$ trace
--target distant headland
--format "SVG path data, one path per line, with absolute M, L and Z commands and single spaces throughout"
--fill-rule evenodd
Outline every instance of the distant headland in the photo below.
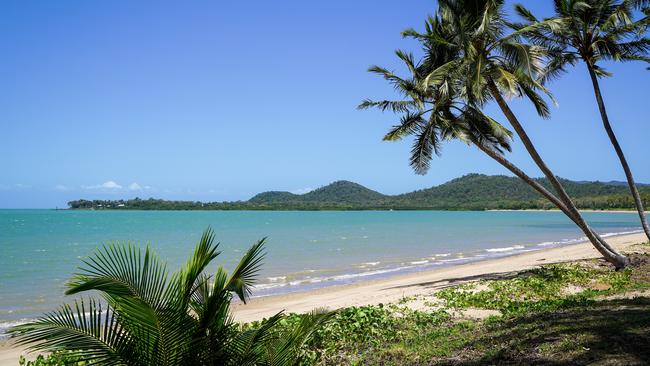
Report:
M 386 195 L 350 181 L 337 181 L 304 194 L 295 194 L 284 191 L 271 191 L 260 193 L 246 201 L 218 202 L 174 201 L 151 198 L 147 199 L 111 200 L 88 200 L 82 199 L 68 202 L 69 209 L 152 210 L 391 210 L 447 210 L 550 209 L 555 207 L 518 178 L 500 175 L 469 174 L 430 188 L 396 195 Z M 614 181 L 610 182 L 575 181 L 562 179 L 562 183 L 579 208 L 600 210 L 633 209 L 634 204 L 624 183 Z M 639 186 L 640 193 L 646 207 L 650 205 L 650 185 L 644 184 Z M 544 177 L 537 180 L 550 189 L 550 185 Z

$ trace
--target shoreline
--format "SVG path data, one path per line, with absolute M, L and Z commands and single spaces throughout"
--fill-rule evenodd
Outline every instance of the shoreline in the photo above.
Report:
M 319 308 L 326 308 L 330 310 L 347 307 L 396 302 L 405 297 L 424 294 L 429 294 L 447 286 L 475 280 L 481 276 L 520 271 L 546 264 L 584 260 L 602 257 L 600 253 L 586 240 L 577 243 L 554 248 L 535 250 L 503 257 L 493 258 L 461 264 L 393 276 L 387 278 L 364 280 L 349 284 L 328 286 L 312 290 L 252 298 L 247 304 L 236 303 L 231 306 L 236 320 L 242 322 L 250 322 L 271 316 L 283 310 L 287 313 L 303 313 Z M 634 245 L 645 242 L 646 238 L 644 233 L 636 233 L 609 237 L 608 242 L 618 250 L 627 251 Z
M 619 209 L 579 209 L 579 212 L 596 213 L 633 213 L 638 214 L 638 211 L 632 208 L 630 209 L 623 209 L 617 208 Z M 484 211 L 493 212 L 560 212 L 562 211 L 554 207 L 549 209 L 490 209 Z M 645 211 L 644 210 L 645 214 L 650 214 L 650 211 Z
M 232 309 L 236 321 L 249 322 L 269 317 L 280 311 L 287 313 L 304 313 L 320 308 L 332 310 L 353 306 L 394 303 L 405 297 L 430 294 L 445 287 L 473 281 L 498 274 L 522 271 L 546 264 L 576 261 L 602 257 L 589 242 L 582 241 L 577 243 L 557 247 L 524 252 L 507 256 L 487 259 L 421 271 L 401 274 L 384 278 L 363 280 L 349 284 L 334 285 L 301 292 L 296 292 L 252 298 L 247 304 L 233 302 Z M 17 365 L 19 356 L 26 355 L 25 347 L 14 347 L 10 340 L 2 340 L 0 344 L 0 366 Z M 634 245 L 646 242 L 646 234 L 640 233 L 610 236 L 608 242 L 617 249 L 629 252 Z M 33 359 L 36 355 L 30 354 L 28 359 Z
M 272 282 L 255 284 L 251 300 L 259 298 L 281 296 L 296 293 L 306 293 L 316 291 L 325 288 L 352 285 L 362 282 L 368 282 L 384 280 L 410 274 L 424 273 L 445 268 L 515 256 L 526 253 L 564 247 L 586 242 L 586 237 L 564 239 L 531 243 L 514 243 L 506 244 L 502 247 L 496 247 L 474 250 L 467 252 L 451 252 L 429 256 L 408 258 L 401 262 L 397 261 L 388 266 L 374 267 L 381 261 L 363 263 L 366 270 L 370 264 L 370 271 L 351 271 L 317 277 L 296 278 L 286 281 L 288 274 L 277 277 L 266 277 Z M 601 233 L 602 237 L 607 239 L 622 236 L 643 233 L 642 229 L 637 230 L 606 233 Z

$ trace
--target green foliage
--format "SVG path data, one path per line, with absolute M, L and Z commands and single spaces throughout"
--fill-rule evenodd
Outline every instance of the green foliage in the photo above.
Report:
M 532 270 L 524 276 L 520 276 L 514 279 L 505 280 L 483 281 L 476 284 L 470 284 L 444 289 L 437 293 L 437 297 L 445 300 L 448 307 L 455 308 L 481 308 L 498 310 L 506 314 L 555 309 L 567 307 L 585 306 L 591 303 L 596 296 L 619 292 L 637 286 L 631 279 L 631 269 L 615 272 L 603 269 L 591 268 L 575 264 L 559 264 L 546 266 Z
M 97 363 L 82 361 L 82 359 L 73 352 L 67 351 L 57 351 L 47 355 L 38 355 L 33 361 L 29 361 L 23 356 L 20 357 L 19 362 L 19 366 L 62 366 L 60 365 L 77 366 L 94 365 Z
M 337 181 L 328 185 L 300 195 L 287 192 L 270 192 L 260 193 L 252 198 L 247 202 L 254 203 L 277 203 L 282 202 L 311 203 L 350 204 L 356 204 L 383 200 L 386 196 L 356 183 L 347 181 Z
M 220 266 L 212 276 L 204 272 L 219 254 L 212 230 L 206 230 L 197 245 L 193 254 L 182 268 L 170 276 L 164 263 L 147 247 L 143 252 L 133 244 L 111 243 L 97 250 L 95 254 L 84 261 L 84 265 L 68 284 L 67 295 L 97 290 L 103 299 L 77 299 L 72 306 L 67 304 L 33 322 L 12 328 L 10 332 L 19 344 L 27 345 L 33 350 L 53 352 L 52 356 L 37 361 L 55 363 L 62 358 L 74 363 L 78 361 L 107 365 L 291 365 L 301 362 L 299 350 L 311 337 L 315 329 L 329 317 L 325 312 L 302 317 L 300 321 L 282 334 L 275 329 L 284 316 L 280 312 L 258 326 L 239 329 L 230 312 L 230 302 L 235 294 L 245 303 L 249 296 L 264 257 L 264 240 L 258 241 L 247 251 L 230 275 Z
M 395 305 L 386 306 L 379 304 L 341 309 L 333 313 L 331 318 L 321 326 L 315 329 L 309 341 L 305 342 L 300 352 L 300 356 L 303 364 L 337 364 L 342 361 L 341 355 L 358 355 L 358 360 L 370 356 L 373 349 L 381 349 L 383 345 L 401 337 L 415 329 L 428 329 L 439 325 L 450 319 L 447 313 L 443 311 L 428 313 L 416 311 Z M 281 334 L 286 335 L 302 321 L 306 315 L 298 314 L 291 314 L 279 321 L 276 330 Z M 244 325 L 244 328 L 262 326 L 267 320 Z
M 650 24 L 650 18 L 640 10 L 642 2 L 647 7 L 648 1 L 612 0 L 556 0 L 553 17 L 541 20 L 535 17 L 532 12 L 519 5 L 515 8 L 523 20 L 521 24 L 513 24 L 518 33 L 526 37 L 531 42 L 549 50 L 550 57 L 547 76 L 552 78 L 565 71 L 567 67 L 582 61 L 600 77 L 612 75 L 604 69 L 602 63 L 606 61 L 643 61 L 650 64 L 650 40 L 647 36 L 647 31 Z
M 589 348 L 593 348 L 609 359 L 619 360 L 621 364 L 640 364 L 625 359 L 639 350 L 633 349 L 650 339 L 650 316 L 648 299 L 624 300 L 625 306 L 613 305 L 599 297 L 634 290 L 650 288 L 650 265 L 645 257 L 634 257 L 632 268 L 616 272 L 607 267 L 596 267 L 594 263 L 550 265 L 497 280 L 485 281 L 472 285 L 460 285 L 435 293 L 435 297 L 442 297 L 450 307 L 432 311 L 411 310 L 406 307 L 413 298 L 405 298 L 397 304 L 345 308 L 338 311 L 326 325 L 316 330 L 315 335 L 303 348 L 305 364 L 342 365 L 505 364 L 541 364 L 571 364 L 572 357 L 584 357 L 590 362 L 598 358 L 589 357 Z M 493 316 L 483 320 L 457 318 L 457 310 L 469 307 L 496 309 L 503 311 L 504 316 Z M 280 323 L 289 327 L 300 320 L 301 315 L 291 314 Z M 564 291 L 569 286 L 585 286 L 581 293 L 568 293 Z M 617 345 L 613 350 L 607 342 Z
M 311 210 L 412 209 L 465 210 L 506 209 L 546 209 L 553 208 L 552 204 L 543 198 L 525 183 L 517 178 L 505 176 L 489 176 L 478 174 L 470 174 L 431 188 L 393 196 L 381 194 L 351 182 L 337 182 L 303 195 L 295 195 L 288 192 L 268 192 L 259 194 L 249 201 L 243 202 L 218 202 L 208 203 L 151 199 L 144 200 L 140 199 L 109 201 L 96 200 L 92 201 L 82 200 L 69 202 L 70 207 L 76 209 L 172 210 Z M 586 209 L 634 209 L 634 203 L 625 185 L 613 183 L 591 182 L 576 182 L 568 180 L 561 181 L 567 191 L 575 200 L 578 207 Z M 650 186 L 641 186 L 640 191 L 644 204 L 650 205 Z M 550 185 L 546 179 L 539 179 L 540 183 L 549 189 Z

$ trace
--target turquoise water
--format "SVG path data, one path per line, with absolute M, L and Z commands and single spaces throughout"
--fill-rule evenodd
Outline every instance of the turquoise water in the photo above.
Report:
M 34 317 L 54 308 L 64 300 L 63 292 L 65 283 L 83 258 L 91 254 L 98 244 L 108 241 L 119 240 L 149 243 L 159 255 L 169 261 L 173 269 L 185 261 L 205 228 L 211 226 L 215 231 L 223 252 L 217 262 L 231 268 L 246 249 L 255 241 L 268 236 L 268 254 L 255 295 L 259 296 L 343 283 L 448 265 L 572 243 L 582 236 L 570 221 L 558 212 L 451 212 L 429 211 L 296 212 L 246 211 L 67 211 L 41 210 L 0 210 L 0 328 Z M 585 217 L 599 232 L 610 235 L 640 230 L 636 215 L 624 213 L 586 213 Z

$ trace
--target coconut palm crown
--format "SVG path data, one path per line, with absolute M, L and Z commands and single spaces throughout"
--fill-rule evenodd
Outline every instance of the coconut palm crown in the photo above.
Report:
M 645 211 L 633 175 L 623 151 L 611 125 L 599 83 L 599 78 L 612 75 L 602 66 L 602 61 L 643 61 L 650 64 L 650 40 L 647 36 L 647 31 L 650 24 L 650 0 L 555 0 L 555 17 L 540 20 L 527 9 L 521 5 L 516 6 L 516 11 L 525 21 L 512 25 L 521 34 L 534 43 L 547 49 L 549 57 L 546 79 L 553 78 L 565 71 L 568 65 L 574 65 L 581 61 L 585 64 L 589 74 L 603 125 L 622 166 L 645 234 L 650 240 L 650 227 L 645 216 Z M 639 12 L 641 17 L 637 19 Z
M 574 65 L 581 61 L 585 62 L 599 77 L 612 75 L 602 65 L 602 61 L 643 61 L 650 64 L 650 40 L 647 36 L 647 31 L 650 24 L 650 1 L 626 0 L 554 0 L 555 15 L 549 18 L 539 19 L 529 10 L 522 5 L 515 5 L 515 11 L 524 21 L 511 24 L 518 32 L 535 44 L 546 48 L 551 61 L 547 65 L 546 77 L 553 77 L 566 70 L 566 67 Z M 636 13 L 643 14 L 637 20 Z
M 377 108 L 383 111 L 389 110 L 401 115 L 400 123 L 392 128 L 384 137 L 384 141 L 397 141 L 409 135 L 415 136 L 412 147 L 410 163 L 417 174 L 424 174 L 428 171 L 433 154 L 440 155 L 443 142 L 456 139 L 466 143 L 488 148 L 500 154 L 506 150 L 510 152 L 511 132 L 502 125 L 460 97 L 463 89 L 451 75 L 458 72 L 457 51 L 444 40 L 454 36 L 447 33 L 445 28 L 439 17 L 429 17 L 424 25 L 429 34 L 434 28 L 441 42 L 422 42 L 424 55 L 420 61 L 415 61 L 413 54 L 399 50 L 395 52 L 409 73 L 408 77 L 401 77 L 381 66 L 372 66 L 368 71 L 378 74 L 388 81 L 404 99 L 398 100 L 365 100 L 359 105 L 359 109 Z

